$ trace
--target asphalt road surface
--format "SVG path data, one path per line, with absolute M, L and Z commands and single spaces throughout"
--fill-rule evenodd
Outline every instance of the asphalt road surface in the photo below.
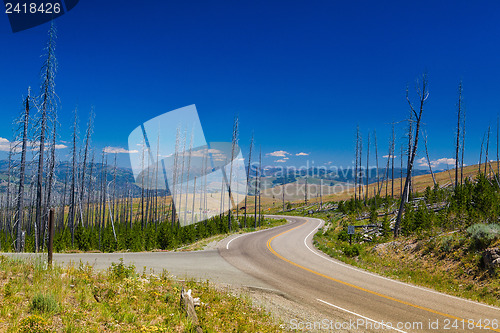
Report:
M 225 240 L 220 246 L 219 252 L 223 258 L 240 270 L 291 296 L 297 301 L 321 311 L 329 321 L 320 324 L 338 331 L 367 331 L 377 332 L 384 331 L 407 332 L 484 332 L 491 331 L 500 332 L 500 309 L 388 279 L 353 267 L 330 258 L 314 248 L 312 238 L 317 229 L 324 223 L 320 219 L 286 216 L 291 223 L 264 232 L 245 235 Z M 298 328 L 306 328 L 314 323 L 303 322 L 293 323 Z
M 292 320 L 288 328 L 323 330 L 343 332 L 500 332 L 500 309 L 495 307 L 447 295 L 427 289 L 392 280 L 345 264 L 329 257 L 314 248 L 311 237 L 323 223 L 321 219 L 285 216 L 290 223 L 275 228 L 247 234 L 233 235 L 218 243 L 218 249 L 192 252 L 125 253 L 101 254 L 54 254 L 54 260 L 62 264 L 82 261 L 93 265 L 98 269 L 103 269 L 122 258 L 126 264 L 134 263 L 140 272 L 145 266 L 147 271 L 153 270 L 158 273 L 165 269 L 171 274 L 181 278 L 186 277 L 240 286 L 249 286 L 274 290 L 301 304 L 323 315 L 324 319 L 308 319 Z

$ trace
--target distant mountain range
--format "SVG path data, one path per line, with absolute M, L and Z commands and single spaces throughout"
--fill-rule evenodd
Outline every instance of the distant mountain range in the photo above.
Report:
M 266 167 L 263 171 L 264 178 L 271 179 L 273 184 L 278 185 L 283 185 L 283 178 L 285 178 L 284 184 L 295 182 L 298 179 L 308 178 L 308 182 L 319 184 L 322 180 L 322 185 L 329 185 L 329 183 L 336 183 L 340 182 L 347 183 L 354 183 L 355 179 L 355 170 L 352 168 L 334 169 L 330 169 L 318 167 L 311 167 L 307 169 L 286 168 L 272 167 Z M 372 183 L 377 182 L 377 172 L 376 168 L 370 168 L 368 174 L 368 183 Z M 381 180 L 385 177 L 391 178 L 392 174 L 392 169 L 388 168 L 388 173 L 386 176 L 386 169 L 379 168 L 378 173 L 378 179 Z M 394 178 L 400 178 L 402 173 L 405 178 L 407 170 L 406 168 L 394 168 Z M 413 175 L 415 176 L 429 174 L 429 171 L 425 169 L 413 169 Z M 366 175 L 363 173 L 363 183 L 366 183 Z M 256 169 L 252 171 L 255 173 Z
M 134 177 L 131 168 L 116 167 L 116 187 L 119 189 L 127 189 L 131 188 L 134 194 L 140 193 L 140 188 L 135 185 Z M 56 189 L 62 189 L 65 183 L 69 184 L 71 180 L 72 168 L 72 162 L 67 161 L 57 163 L 55 170 L 55 185 Z M 86 183 L 89 179 L 88 177 L 91 168 L 94 179 L 96 178 L 100 179 L 101 175 L 105 173 L 106 175 L 106 182 L 111 182 L 115 177 L 115 170 L 113 165 L 104 165 L 100 163 L 89 164 L 87 166 Z M 4 191 L 7 186 L 8 172 L 9 165 L 8 160 L 0 160 L 0 191 Z M 26 171 L 26 182 L 28 183 L 33 179 L 36 174 L 36 164 L 28 164 Z M 17 182 L 18 171 L 15 171 L 15 177 L 11 177 L 11 182 Z M 14 168 L 18 167 L 18 162 L 14 162 Z
M 269 166 L 262 169 L 262 183 L 264 188 L 268 188 L 285 184 L 293 183 L 299 180 L 303 181 L 306 177 L 309 184 L 318 184 L 334 186 L 337 183 L 354 183 L 354 170 L 351 168 L 337 169 L 339 170 L 316 167 L 304 168 L 300 169 L 288 167 L 271 167 Z M 140 189 L 135 183 L 133 173 L 130 168 L 116 167 L 116 184 L 117 188 L 126 189 L 132 189 L 134 195 L 140 194 Z M 72 163 L 67 161 L 57 163 L 55 171 L 56 181 L 56 188 L 62 188 L 65 184 L 71 180 L 71 173 Z M 87 171 L 87 181 L 90 168 L 94 177 L 106 173 L 106 181 L 109 182 L 114 179 L 114 166 L 100 163 L 88 164 Z M 8 168 L 9 166 L 8 160 L 0 160 L 0 191 L 4 191 L 7 185 Z M 376 168 L 370 168 L 368 182 L 373 183 L 377 181 L 377 175 Z M 27 179 L 30 180 L 35 173 L 34 163 L 27 167 Z M 406 175 L 406 169 L 394 168 L 394 178 L 399 178 L 401 174 Z M 413 173 L 415 176 L 429 174 L 429 170 L 414 169 Z M 386 175 L 385 168 L 378 170 L 379 179 L 382 180 Z M 254 178 L 259 168 L 251 167 L 250 176 Z M 392 171 L 389 167 L 388 174 L 388 178 L 391 179 Z M 17 179 L 11 177 L 11 181 L 15 183 Z M 367 178 L 363 178 L 364 184 Z

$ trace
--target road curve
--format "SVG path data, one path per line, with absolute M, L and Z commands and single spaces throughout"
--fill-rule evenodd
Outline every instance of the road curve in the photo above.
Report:
M 292 299 L 315 309 L 325 315 L 325 321 L 317 324 L 316 329 L 332 329 L 340 331 L 365 332 L 396 331 L 402 332 L 500 332 L 500 309 L 495 307 L 447 295 L 428 289 L 414 286 L 396 281 L 356 268 L 333 259 L 316 250 L 312 244 L 312 238 L 317 229 L 322 226 L 323 221 L 315 218 L 284 216 L 292 223 L 260 232 L 231 237 L 219 243 L 219 252 L 222 257 L 238 269 L 289 295 Z M 292 328 L 308 328 L 315 323 L 304 321 L 290 323 Z

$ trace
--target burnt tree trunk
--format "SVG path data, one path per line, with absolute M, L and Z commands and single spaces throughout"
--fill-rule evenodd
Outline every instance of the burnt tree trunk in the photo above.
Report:
M 406 98 L 413 114 L 415 116 L 416 124 L 415 134 L 410 158 L 402 197 L 400 201 L 400 205 L 394 228 L 394 236 L 398 237 L 400 233 L 401 220 L 407 200 L 408 185 L 411 180 L 411 175 L 413 164 L 417 151 L 419 134 L 421 119 L 425 102 L 428 96 L 427 85 L 427 78 L 424 73 L 422 80 L 422 87 L 417 89 L 419 97 L 419 102 L 420 106 L 418 111 L 415 110 L 409 98 L 408 91 L 407 88 L 406 94 Z

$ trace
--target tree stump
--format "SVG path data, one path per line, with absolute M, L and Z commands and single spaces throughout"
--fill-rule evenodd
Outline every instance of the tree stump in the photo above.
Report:
M 191 289 L 190 289 L 186 292 L 182 287 L 180 300 L 181 302 L 181 307 L 186 311 L 187 315 L 191 320 L 196 327 L 196 332 L 199 333 L 203 333 L 203 331 L 201 327 L 200 328 L 199 320 L 196 313 L 195 308 L 195 306 L 199 306 L 200 302 L 199 298 L 193 298 L 191 295 Z

